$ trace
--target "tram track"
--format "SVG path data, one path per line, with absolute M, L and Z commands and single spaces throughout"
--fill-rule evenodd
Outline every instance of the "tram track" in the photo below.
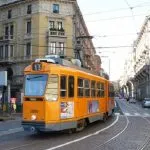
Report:
M 85 143 L 91 139 L 97 139 L 93 136 L 100 136 L 98 138 L 100 137 L 100 140 L 102 137 L 101 144 L 97 145 L 99 143 L 95 143 L 95 145 L 96 146 L 91 149 L 97 150 L 104 149 L 102 148 L 107 147 L 111 145 L 113 146 L 115 146 L 111 144 L 115 142 L 116 145 L 124 136 L 128 136 L 128 131 L 130 134 L 130 128 L 131 130 L 134 128 L 134 124 L 132 124 L 132 120 L 130 125 L 130 118 L 131 120 L 133 116 L 129 117 L 130 116 L 121 115 L 117 115 L 115 120 L 112 123 L 105 127 L 99 130 L 97 130 L 86 135 L 80 137 L 80 135 L 78 134 L 79 137 L 78 138 L 74 138 L 73 136 L 73 140 L 69 141 L 69 139 L 66 140 L 66 143 L 64 140 L 61 145 L 61 143 L 57 144 L 53 143 L 53 146 L 50 146 L 50 144 L 42 147 L 43 150 L 46 149 L 44 150 L 66 149 L 66 150 L 71 148 L 69 147 L 73 147 L 76 149 L 73 144 L 77 144 L 75 146 L 81 145 L 75 143 Z M 22 150 L 29 149 L 29 147 L 35 147 L 35 149 L 38 149 L 38 145 L 43 145 L 47 143 L 49 139 L 40 141 L 41 139 L 39 140 L 34 142 L 30 142 L 22 145 L 5 149 L 6 150 Z M 138 143 L 135 149 L 136 150 L 144 150 L 147 145 L 150 141 L 150 140 L 149 136 L 142 141 L 140 141 L 141 143 L 139 147 Z M 110 133 L 113 135 L 105 136 L 105 142 L 103 137 L 102 139 L 103 134 L 99 134 L 104 131 L 109 133 L 114 128 L 116 129 L 116 128 L 120 126 L 121 124 L 119 122 L 124 120 L 124 126 L 122 126 L 119 131 L 117 130 L 113 133 Z M 125 107 L 126 107 L 136 113 L 139 112 L 139 108 L 133 105 L 131 106 L 125 103 Z M 146 118 L 141 116 L 135 116 L 144 119 L 149 125 L 150 123 L 150 121 Z M 119 121 L 120 116 L 122 119 L 124 119 Z M 120 125 L 116 125 L 116 123 L 119 123 Z M 136 121 L 135 117 L 134 118 Z M 135 132 L 134 130 L 133 133 Z M 50 148 L 45 148 L 48 147 Z M 109 129 L 110 131 L 108 131 Z M 81 133 L 83 133 L 82 131 Z M 138 127 L 139 129 L 139 126 Z M 81 142 L 82 141 L 84 142 Z M 40 150 L 40 147 L 39 148 Z
M 93 133 L 91 133 L 87 135 L 77 138 L 71 141 L 67 141 L 66 143 L 61 144 L 45 149 L 47 150 L 51 150 L 58 149 L 64 147 L 68 145 L 70 145 L 74 143 L 79 142 L 88 138 L 92 136 L 98 135 L 100 133 L 107 130 L 108 129 L 109 129 L 117 123 L 119 119 L 119 116 L 117 116 L 115 120 L 109 125 L 101 129 L 96 131 Z M 28 147 L 32 146 L 33 148 L 35 144 L 36 145 L 43 144 L 43 141 L 37 141 L 35 142 L 31 142 L 24 144 L 8 148 L 4 149 L 7 150 L 16 150 L 20 149 L 18 150 L 24 149 L 28 149 Z
M 132 111 L 136 112 L 134 113 L 139 113 L 139 111 L 144 111 L 142 110 L 138 107 L 134 105 L 129 105 L 125 103 L 124 103 L 126 106 L 127 107 L 131 109 L 132 109 Z M 142 145 L 138 148 L 136 149 L 139 150 L 144 150 L 144 149 L 150 142 L 150 137 L 148 137 Z M 150 125 L 150 121 L 145 117 L 141 116 L 137 116 L 143 119 Z M 134 107 L 134 111 L 133 109 Z
M 129 123 L 129 121 L 128 117 L 125 116 L 126 120 L 126 124 L 124 128 L 121 130 L 123 131 L 121 131 L 112 137 L 102 144 L 95 148 L 94 149 L 94 150 L 98 149 L 107 144 L 118 137 L 125 132 L 125 131 L 128 127 Z

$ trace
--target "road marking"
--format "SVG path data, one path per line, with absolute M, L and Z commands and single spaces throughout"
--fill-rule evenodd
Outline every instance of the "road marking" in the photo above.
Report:
M 136 116 L 140 116 L 142 114 L 136 113 L 133 114 Z
M 130 114 L 132 113 L 124 113 L 124 116 L 133 116 L 137 117 L 135 116 L 146 117 L 150 117 L 150 114 L 146 113 L 142 114 L 138 113 Z
M 0 136 L 7 135 L 14 133 L 15 133 L 19 132 L 24 131 L 22 127 L 18 128 L 10 129 L 7 131 L 0 131 Z
M 119 113 L 115 113 L 116 116 L 121 114 Z
M 106 127 L 93 133 L 86 136 L 84 136 L 75 140 L 67 142 L 63 144 L 57 145 L 59 146 L 52 147 L 48 149 L 45 150 L 54 150 L 65 146 L 68 145 L 78 142 L 92 136 L 99 134 L 101 132 L 106 130 L 107 129 L 108 129 L 113 126 L 118 122 L 119 118 L 119 116 L 117 116 L 115 121 L 113 123 Z
M 144 113 L 145 118 L 146 117 L 150 116 L 150 114 L 146 113 Z
M 127 116 L 125 116 L 127 121 L 125 128 L 120 132 L 116 135 L 112 137 L 112 138 L 108 140 L 104 143 L 100 145 L 97 147 L 96 148 L 96 149 L 99 148 L 113 140 L 122 134 L 127 128 L 129 124 L 129 120 Z
M 131 114 L 129 113 L 124 113 L 125 116 L 131 116 Z

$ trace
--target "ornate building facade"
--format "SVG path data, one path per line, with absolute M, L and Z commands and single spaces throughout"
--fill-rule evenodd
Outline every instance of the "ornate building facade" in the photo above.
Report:
M 78 5 L 76 0 L 11 0 L 3 1 L 5 0 L 0 0 L 0 71 L 7 70 L 11 86 L 11 93 L 12 97 L 16 97 L 20 101 L 23 94 L 23 71 L 25 67 L 37 58 L 45 57 L 43 56 L 48 55 L 59 55 L 67 59 L 76 58 L 81 60 L 82 66 L 90 69 L 91 70 L 96 70 L 97 61 L 94 59 L 96 51 L 95 50 L 92 41 Z

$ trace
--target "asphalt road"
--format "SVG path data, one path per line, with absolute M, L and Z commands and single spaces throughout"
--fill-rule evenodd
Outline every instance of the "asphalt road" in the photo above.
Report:
M 141 107 L 140 103 L 130 104 L 124 100 L 117 99 L 118 106 L 120 107 L 121 111 L 116 112 L 114 116 L 110 118 L 104 123 L 100 121 L 89 125 L 82 132 L 70 134 L 64 132 L 60 132 L 48 133 L 40 135 L 32 134 L 27 132 L 23 132 L 23 131 L 7 135 L 0 136 L 0 150 L 56 150 L 54 149 L 63 150 L 150 150 L 150 109 L 145 109 Z

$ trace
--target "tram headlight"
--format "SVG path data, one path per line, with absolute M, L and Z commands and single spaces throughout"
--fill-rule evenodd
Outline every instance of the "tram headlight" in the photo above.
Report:
M 36 120 L 37 116 L 36 115 L 32 115 L 31 118 L 31 120 Z

